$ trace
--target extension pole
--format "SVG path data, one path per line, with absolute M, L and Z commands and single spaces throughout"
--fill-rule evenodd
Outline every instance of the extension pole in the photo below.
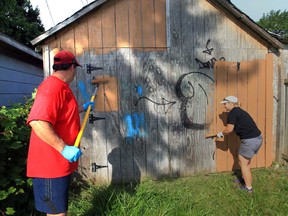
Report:
M 86 111 L 81 127 L 76 139 L 76 142 L 75 140 L 74 146 L 78 147 L 81 139 L 83 135 L 84 130 L 91 110 L 91 105 L 89 105 Z M 94 102 L 97 92 L 99 84 L 96 84 L 96 86 L 93 94 L 90 100 L 90 102 Z

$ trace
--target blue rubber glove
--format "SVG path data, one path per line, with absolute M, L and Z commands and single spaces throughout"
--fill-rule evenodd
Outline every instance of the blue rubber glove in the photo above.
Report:
M 91 106 L 91 110 L 95 109 L 94 108 L 95 102 L 89 102 L 91 101 L 87 102 L 84 104 L 83 105 L 84 110 L 85 112 L 88 108 L 90 104 Z
M 65 145 L 65 146 L 61 153 L 63 157 L 69 161 L 70 162 L 75 162 L 79 159 L 82 154 L 81 150 L 77 147 L 75 146 L 71 146 Z

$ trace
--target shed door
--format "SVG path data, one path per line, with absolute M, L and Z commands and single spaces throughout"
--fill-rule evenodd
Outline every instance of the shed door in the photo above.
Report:
M 215 108 L 214 126 L 216 132 L 224 129 L 227 116 L 223 106 L 220 102 L 225 97 L 229 95 L 233 95 L 238 97 L 240 103 L 240 107 L 248 112 L 252 117 L 261 131 L 264 139 L 262 146 L 258 153 L 252 160 L 252 168 L 259 167 L 268 167 L 273 163 L 274 155 L 272 145 L 272 128 L 273 106 L 273 88 L 272 84 L 273 80 L 273 54 L 267 54 L 265 59 L 259 59 L 250 61 L 234 62 L 228 62 L 222 61 L 216 62 L 214 69 L 215 81 Z M 234 132 L 221 141 L 216 141 L 216 169 L 218 172 L 235 170 L 239 169 L 238 160 L 238 152 L 240 141 Z

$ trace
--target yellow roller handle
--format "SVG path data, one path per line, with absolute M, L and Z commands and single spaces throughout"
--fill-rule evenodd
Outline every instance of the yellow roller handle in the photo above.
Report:
M 74 142 L 74 146 L 78 147 L 80 143 L 80 141 L 82 137 L 89 115 L 89 114 L 91 110 L 91 105 L 89 105 L 86 111 L 81 127 L 76 139 L 75 144 Z M 91 98 L 90 102 L 94 102 L 98 87 L 99 86 L 96 86 L 93 96 Z

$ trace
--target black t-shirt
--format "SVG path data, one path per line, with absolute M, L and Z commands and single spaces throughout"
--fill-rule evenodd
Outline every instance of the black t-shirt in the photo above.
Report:
M 227 124 L 231 124 L 234 125 L 234 130 L 236 134 L 241 138 L 239 139 L 246 139 L 258 137 L 261 133 L 261 131 L 257 128 L 256 124 L 252 118 L 247 112 L 243 110 L 239 107 L 235 107 L 228 113 L 227 120 Z

